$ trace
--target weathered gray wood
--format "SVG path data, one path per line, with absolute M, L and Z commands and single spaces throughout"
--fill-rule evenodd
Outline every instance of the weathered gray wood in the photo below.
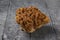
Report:
M 2 37 L 4 26 L 7 14 L 8 6 L 8 2 L 9 4 L 8 0 L 0 0 L 0 40 L 2 40 Z
M 58 2 L 54 0 L 49 0 L 51 1 L 47 0 L 43 1 L 44 0 L 9 0 L 9 3 L 8 14 L 4 14 L 7 15 L 7 18 L 4 16 L 6 20 L 6 22 L 4 26 L 4 33 L 3 34 L 4 40 L 60 40 L 60 26 L 59 28 L 60 24 L 60 15 L 59 17 L 60 11 L 60 7 L 57 5 L 55 4 L 60 4 Z M 20 26 L 16 23 L 15 18 L 15 12 L 17 8 L 22 7 L 30 6 L 31 5 L 32 5 L 37 7 L 47 15 L 50 17 L 51 21 L 49 24 L 45 25 L 40 29 L 36 30 L 36 32 L 34 32 L 31 34 L 29 34 L 18 29 L 19 27 Z M 4 20 L 3 22 L 5 22 Z M 2 18 L 1 17 L 1 19 L 2 19 Z M 3 17 L 3 19 L 4 19 L 4 18 Z

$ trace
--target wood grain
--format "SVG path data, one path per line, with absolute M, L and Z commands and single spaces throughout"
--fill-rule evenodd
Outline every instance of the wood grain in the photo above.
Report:
M 51 1 L 48 1 L 46 0 L 46 1 L 42 1 L 42 0 L 31 0 L 31 1 L 29 0 L 28 2 L 27 0 L 8 0 L 8 1 L 7 0 L 4 1 L 4 0 L 2 1 L 6 3 L 2 3 L 1 1 L 0 2 L 1 4 L 0 4 L 0 23 L 1 25 L 0 26 L 1 27 L 0 30 L 2 30 L 1 32 L 3 35 L 1 36 L 2 40 L 60 40 L 60 8 L 59 5 L 56 5 L 54 6 L 54 4 L 58 4 L 58 2 L 57 3 L 55 3 L 55 1 L 54 2 L 51 0 Z M 31 5 L 38 7 L 42 12 L 44 12 L 45 14 L 48 15 L 50 18 L 51 19 L 51 22 L 49 24 L 45 25 L 41 29 L 36 30 L 37 31 L 32 33 L 32 34 L 27 33 L 20 30 L 19 30 L 19 25 L 15 22 L 15 12 L 17 8 L 19 8 L 19 7 L 25 7 Z M 4 28 L 4 30 L 2 30 L 2 26 Z M 51 4 L 51 1 L 52 1 L 53 4 Z M 49 6 L 49 5 L 53 5 L 53 6 Z M 6 6 L 6 5 L 8 5 Z M 55 6 L 57 6 L 55 7 Z M 3 9 L 5 9 L 3 10 Z M 58 0 L 59 1 L 59 0 Z M 5 5 L 5 6 L 4 6 Z M 54 8 L 53 8 L 54 7 Z

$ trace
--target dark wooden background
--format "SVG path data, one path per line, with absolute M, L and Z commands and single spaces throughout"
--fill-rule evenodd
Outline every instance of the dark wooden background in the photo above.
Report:
M 0 0 L 0 40 L 60 40 L 60 0 Z M 36 6 L 38 8 L 48 16 L 50 17 L 51 21 L 49 24 L 45 25 L 40 29 L 36 30 L 37 31 L 30 34 L 22 31 L 18 29 L 19 27 L 19 26 L 15 21 L 15 12 L 17 8 L 22 7 L 26 7 L 31 5 Z

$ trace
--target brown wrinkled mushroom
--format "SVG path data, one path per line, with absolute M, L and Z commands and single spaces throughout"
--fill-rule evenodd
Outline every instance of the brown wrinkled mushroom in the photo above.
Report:
M 16 11 L 16 21 L 20 26 L 21 24 L 21 28 L 25 31 L 29 33 L 31 33 L 38 29 L 39 27 L 40 29 L 43 25 L 48 23 L 49 21 L 50 23 L 50 19 L 37 8 L 33 6 L 29 6 L 31 7 L 23 8 L 18 8 Z

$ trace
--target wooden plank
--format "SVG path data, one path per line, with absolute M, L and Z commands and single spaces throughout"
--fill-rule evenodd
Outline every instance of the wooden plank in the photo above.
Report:
M 8 6 L 8 2 L 9 4 L 8 0 L 0 0 L 0 40 L 2 40 L 3 31 L 6 18 L 7 14 Z
M 59 11 L 60 9 L 57 9 L 57 8 L 56 9 L 50 9 L 51 7 L 48 6 L 48 4 L 46 6 L 45 1 L 39 0 L 38 2 L 37 0 L 27 1 L 26 0 L 10 0 L 10 5 L 8 10 L 8 16 L 7 17 L 6 23 L 4 27 L 4 35 L 6 37 L 6 40 L 10 39 L 9 40 L 59 40 L 60 37 L 60 34 L 59 33 L 60 33 L 59 29 L 60 30 L 60 27 L 59 27 L 60 25 L 57 25 L 57 23 L 59 23 L 60 24 L 60 22 L 58 22 L 59 20 L 58 20 L 58 17 L 60 18 L 60 16 L 58 16 L 60 12 L 60 11 Z M 15 21 L 15 12 L 17 8 L 19 8 L 19 7 L 25 7 L 31 5 L 37 6 L 40 10 L 47 14 L 46 15 L 48 15 L 50 18 L 51 19 L 51 22 L 48 25 L 43 26 L 41 29 L 36 30 L 36 32 L 34 32 L 32 34 L 29 34 L 18 29 L 19 28 L 19 25 L 16 23 L 16 21 Z M 48 6 L 48 7 L 47 6 Z M 58 13 L 58 14 L 57 14 Z
M 60 40 L 60 7 L 59 3 L 60 5 L 60 0 L 46 0 L 48 6 L 50 10 L 50 14 L 52 18 L 53 17 L 52 21 L 53 19 L 54 21 L 53 22 L 56 33 L 56 40 Z

